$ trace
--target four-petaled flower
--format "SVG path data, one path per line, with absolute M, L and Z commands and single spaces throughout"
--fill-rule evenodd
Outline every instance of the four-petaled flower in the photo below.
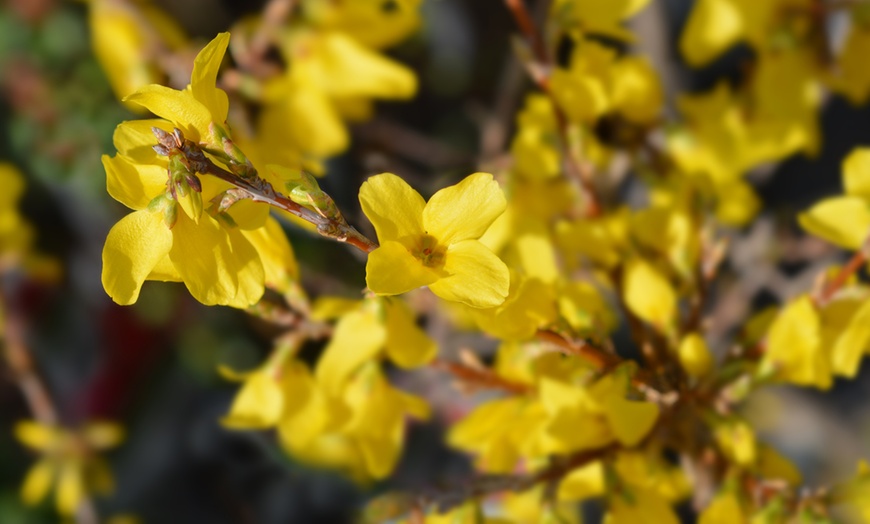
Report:
M 506 265 L 478 240 L 489 227 L 506 209 L 506 200 L 497 182 L 488 173 L 474 173 L 456 185 L 439 190 L 426 204 L 422 197 L 398 176 L 386 173 L 371 177 L 361 187 L 359 196 L 363 211 L 374 225 L 381 246 L 369 254 L 366 270 L 366 282 L 371 291 L 380 295 L 396 295 L 424 286 L 443 299 L 460 302 L 477 308 L 493 307 L 502 303 L 508 295 L 510 276 Z

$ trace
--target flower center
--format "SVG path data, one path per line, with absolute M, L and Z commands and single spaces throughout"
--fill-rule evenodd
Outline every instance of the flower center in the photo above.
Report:
M 415 257 L 422 261 L 423 265 L 427 267 L 443 267 L 446 248 L 439 245 L 436 239 L 430 235 L 426 234 L 419 238 L 415 248 L 412 253 Z

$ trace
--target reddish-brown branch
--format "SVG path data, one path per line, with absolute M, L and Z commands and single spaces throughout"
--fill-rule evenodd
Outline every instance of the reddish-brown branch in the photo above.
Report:
M 26 340 L 26 322 L 21 307 L 13 302 L 12 293 L 5 284 L 0 291 L 0 302 L 5 318 L 2 328 L 3 349 L 11 372 L 34 419 L 44 426 L 57 426 L 60 422 L 58 410 L 44 382 L 38 372 Z M 84 495 L 76 511 L 76 521 L 81 524 L 96 524 L 99 519 L 92 500 Z M 10 278 L 10 275 L 0 275 L 0 278 Z
M 541 36 L 537 30 L 535 22 L 526 7 L 523 0 L 505 0 L 505 4 L 511 12 L 518 26 L 531 45 L 537 60 L 543 63 L 549 63 L 550 61 L 545 44 Z
M 867 256 L 862 249 L 854 254 L 844 267 L 840 271 L 833 280 L 826 285 L 814 300 L 816 304 L 822 305 L 828 302 L 864 264 L 867 260 Z
M 430 364 L 435 368 L 448 372 L 464 383 L 463 384 L 477 388 L 499 389 L 515 395 L 524 395 L 529 393 L 533 390 L 532 386 L 510 381 L 483 367 L 479 368 L 468 366 L 458 362 L 453 362 L 440 359 L 437 359 Z
M 623 361 L 620 357 L 606 352 L 600 348 L 596 347 L 584 340 L 575 341 L 553 331 L 545 330 L 538 330 L 535 337 L 540 340 L 557 346 L 567 354 L 579 357 L 589 363 L 597 369 L 602 370 L 608 369 L 618 365 Z

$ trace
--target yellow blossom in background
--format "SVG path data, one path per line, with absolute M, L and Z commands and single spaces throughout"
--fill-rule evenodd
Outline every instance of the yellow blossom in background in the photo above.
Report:
M 381 246 L 369 254 L 366 270 L 366 281 L 370 290 L 379 295 L 396 295 L 424 286 L 443 299 L 461 302 L 474 307 L 493 307 L 503 303 L 508 294 L 510 278 L 506 265 L 478 240 L 497 217 L 504 212 L 506 204 L 502 191 L 489 173 L 475 173 L 457 184 L 440 190 L 427 202 L 402 179 L 390 173 L 370 177 L 361 187 L 359 196 L 363 211 L 375 227 Z
M 845 195 L 824 199 L 805 212 L 799 215 L 798 219 L 802 227 L 811 233 L 832 243 L 851 250 L 860 250 L 870 231 L 870 148 L 857 148 L 844 160 L 842 166 Z
M 70 516 L 74 514 L 82 500 L 92 492 L 104 494 L 113 490 L 113 481 L 107 465 L 98 453 L 115 447 L 120 444 L 124 437 L 123 429 L 115 423 L 103 422 L 91 422 L 76 430 L 46 425 L 33 421 L 21 421 L 15 427 L 15 436 L 24 445 L 40 453 L 41 457 L 26 475 L 21 488 L 21 498 L 27 505 L 34 505 L 44 499 L 53 486 L 56 493 L 56 506 L 60 514 Z
M 164 76 L 159 63 L 159 59 L 168 60 L 169 54 L 182 48 L 187 43 L 184 33 L 174 20 L 147 0 L 139 0 L 128 5 L 112 0 L 84 0 L 88 2 L 92 45 L 95 54 L 105 72 L 118 99 L 122 99 L 143 86 L 160 82 Z M 132 109 L 142 111 L 141 107 L 131 103 L 125 104 Z
M 602 34 L 617 38 L 632 40 L 632 35 L 620 24 L 625 20 L 635 15 L 648 4 L 650 0 L 559 0 L 553 3 L 553 12 L 566 24 L 584 33 Z
M 317 26 L 344 32 L 363 45 L 377 50 L 397 44 L 419 28 L 422 20 L 419 12 L 422 0 L 399 0 L 386 4 L 381 0 L 360 0 L 337 2 L 326 0 L 303 0 L 302 7 L 304 14 Z
M 113 157 L 103 156 L 107 176 L 107 189 L 114 198 L 136 211 L 111 228 L 104 247 L 102 280 L 107 293 L 120 305 L 136 302 L 144 280 L 182 281 L 196 299 L 203 303 L 247 307 L 261 299 L 266 281 L 279 286 L 295 272 L 292 252 L 278 224 L 268 217 L 268 206 L 245 201 L 235 204 L 224 218 L 202 212 L 202 199 L 207 202 L 231 186 L 227 183 L 206 176 L 200 184 L 201 192 L 190 184 L 197 175 L 187 172 L 178 184 L 174 179 L 174 159 L 158 155 L 152 148 L 156 141 L 152 126 L 167 132 L 174 127 L 182 129 L 186 138 L 222 151 L 221 137 L 228 106 L 226 93 L 215 87 L 215 79 L 229 39 L 229 33 L 223 33 L 204 48 L 195 61 L 191 84 L 183 92 L 156 85 L 147 86 L 126 98 L 171 121 L 156 120 L 125 122 L 116 129 L 114 140 L 119 153 Z M 180 188 L 173 190 L 169 187 L 173 182 Z
M 808 296 L 803 296 L 787 304 L 770 326 L 767 339 L 767 348 L 762 359 L 762 369 L 769 368 L 777 379 L 797 384 L 827 389 L 832 385 L 831 365 L 827 352 L 829 348 L 822 347 L 820 322 L 818 312 Z

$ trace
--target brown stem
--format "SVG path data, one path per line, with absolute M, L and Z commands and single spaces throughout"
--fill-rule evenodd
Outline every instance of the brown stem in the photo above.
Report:
M 450 373 L 465 383 L 472 386 L 481 388 L 500 389 L 509 393 L 519 395 L 524 395 L 529 393 L 534 389 L 530 386 L 510 381 L 485 368 L 476 368 L 465 365 L 461 363 L 448 361 L 440 359 L 437 359 L 430 364 L 437 369 L 443 370 Z
M 26 342 L 26 321 L 19 305 L 13 303 L 12 293 L 5 281 L 0 292 L 0 306 L 5 315 L 2 340 L 4 352 L 11 372 L 34 419 L 44 426 L 58 426 L 60 422 L 57 408 L 44 382 L 38 372 L 31 353 Z M 91 498 L 84 495 L 76 512 L 76 521 L 80 524 L 96 524 L 100 521 Z M 0 278 L 9 279 L 10 275 L 0 275 Z
M 271 184 L 260 178 L 243 178 L 218 166 L 200 152 L 187 156 L 192 168 L 198 172 L 211 175 L 221 179 L 246 192 L 247 196 L 255 202 L 263 202 L 288 212 L 316 226 L 318 233 L 331 239 L 349 244 L 365 253 L 369 253 L 378 248 L 378 244 L 372 241 L 342 220 L 338 220 L 321 215 L 287 198 L 274 190 Z
M 505 4 L 511 12 L 518 26 L 532 46 L 532 48 L 538 60 L 543 63 L 549 63 L 550 61 L 545 44 L 538 31 L 534 20 L 527 9 L 523 0 L 505 0 Z
M 543 67 L 541 72 L 530 71 L 530 76 L 537 86 L 550 97 L 555 115 L 561 148 L 563 151 L 567 174 L 578 183 L 587 203 L 586 216 L 590 218 L 600 216 L 602 212 L 602 207 L 593 182 L 593 174 L 588 165 L 580 160 L 571 146 L 569 127 L 569 120 L 560 107 L 550 88 L 548 71 L 553 65 L 553 60 L 548 52 L 544 41 L 537 29 L 534 21 L 522 0 L 505 0 L 505 3 L 523 34 L 530 43 L 536 59 Z
M 816 304 L 822 305 L 828 302 L 864 264 L 867 260 L 867 256 L 864 249 L 855 253 L 833 280 L 826 285 L 814 300 Z
M 567 354 L 576 356 L 583 359 L 599 370 L 609 369 L 620 364 L 623 361 L 618 356 L 608 353 L 601 349 L 596 347 L 584 340 L 575 341 L 553 331 L 545 330 L 538 330 L 535 337 L 540 340 L 557 346 Z

